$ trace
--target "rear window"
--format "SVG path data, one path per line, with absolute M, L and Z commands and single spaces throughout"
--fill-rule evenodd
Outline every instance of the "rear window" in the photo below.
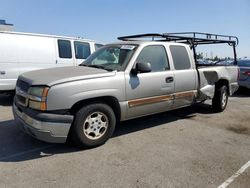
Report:
M 69 40 L 58 40 L 58 45 L 59 57 L 62 58 L 72 58 L 71 44 Z
M 75 55 L 76 59 L 86 59 L 90 54 L 90 47 L 89 43 L 75 41 L 74 44 L 75 51 Z
M 238 66 L 243 67 L 250 67 L 250 60 L 239 60 L 238 62 Z
M 173 58 L 174 66 L 176 70 L 181 70 L 190 69 L 191 66 L 190 61 L 186 48 L 182 46 L 176 46 L 172 45 L 171 47 L 170 45 L 170 50 Z

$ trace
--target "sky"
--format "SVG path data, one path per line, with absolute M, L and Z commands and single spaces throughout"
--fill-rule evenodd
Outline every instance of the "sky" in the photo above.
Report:
M 237 47 L 238 57 L 250 57 L 250 0 L 160 0 L 0 0 L 0 19 L 4 19 L 9 23 L 14 24 L 14 30 L 20 32 L 28 32 L 72 36 L 77 36 L 92 39 L 107 43 L 117 41 L 117 37 L 125 35 L 147 33 L 157 33 L 174 32 L 195 31 L 239 36 L 240 43 Z M 232 55 L 231 49 L 221 47 L 211 47 L 206 49 L 204 53 L 209 55 L 228 56 Z

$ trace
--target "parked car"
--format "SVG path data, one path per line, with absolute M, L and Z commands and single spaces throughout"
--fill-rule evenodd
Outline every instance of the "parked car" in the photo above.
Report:
M 55 67 L 78 65 L 83 62 L 86 58 L 98 48 L 103 45 L 92 40 L 90 40 L 74 37 L 57 36 L 29 33 L 7 32 L 1 31 L 0 34 L 0 92 L 5 92 L 14 91 L 17 79 L 19 75 L 25 72 L 33 70 Z
M 204 59 L 197 59 L 197 64 L 201 64 L 199 65 L 205 64 L 209 64 L 208 60 Z
M 215 64 L 220 65 L 233 65 L 234 64 L 234 60 L 228 59 L 226 60 L 222 60 L 215 62 Z
M 206 59 L 197 59 L 197 64 L 202 65 L 211 65 L 215 63 L 214 61 Z
M 238 82 L 240 87 L 244 87 L 250 89 L 250 59 L 240 59 L 242 60 L 238 60 L 238 65 L 240 69 L 240 71 L 239 82 Z
M 176 41 L 177 36 L 158 34 L 146 34 L 133 36 L 119 37 L 122 41 L 106 45 L 94 53 L 83 63 L 77 67 L 67 67 L 48 69 L 25 73 L 19 76 L 13 107 L 14 116 L 16 121 L 25 132 L 38 139 L 49 142 L 62 143 L 66 141 L 69 136 L 74 142 L 82 147 L 94 147 L 103 144 L 111 137 L 117 122 L 184 107 L 189 106 L 197 102 L 212 99 L 212 109 L 216 112 L 221 112 L 227 107 L 228 96 L 233 94 L 237 89 L 238 66 L 206 66 L 196 67 L 193 52 L 187 42 L 194 41 L 196 46 L 200 42 L 213 42 L 212 40 L 191 38 L 183 37 L 183 43 L 170 41 Z M 149 41 L 141 39 L 148 36 L 164 38 L 158 41 Z M 221 41 L 235 45 L 231 36 L 229 41 Z M 141 40 L 137 41 L 136 36 Z

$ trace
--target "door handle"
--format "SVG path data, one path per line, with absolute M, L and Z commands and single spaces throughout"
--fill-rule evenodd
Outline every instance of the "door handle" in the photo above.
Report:
M 168 77 L 165 79 L 166 83 L 170 83 L 174 81 L 174 78 L 172 77 Z
M 0 71 L 1 76 L 2 75 L 5 75 L 7 73 L 4 71 Z

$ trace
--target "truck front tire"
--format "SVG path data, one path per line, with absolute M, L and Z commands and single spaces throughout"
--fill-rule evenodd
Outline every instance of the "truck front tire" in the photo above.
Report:
M 105 104 L 101 103 L 96 103 L 94 104 L 90 104 L 82 108 L 76 113 L 74 122 L 72 126 L 71 133 L 71 137 L 74 143 L 78 145 L 79 147 L 84 148 L 90 148 L 98 146 L 104 144 L 112 135 L 115 129 L 116 122 L 116 118 L 114 113 L 111 107 Z
M 224 111 L 227 105 L 228 99 L 228 89 L 226 85 L 224 85 L 220 87 L 215 91 L 214 99 L 213 97 L 212 104 L 212 108 L 214 112 L 220 112 Z

